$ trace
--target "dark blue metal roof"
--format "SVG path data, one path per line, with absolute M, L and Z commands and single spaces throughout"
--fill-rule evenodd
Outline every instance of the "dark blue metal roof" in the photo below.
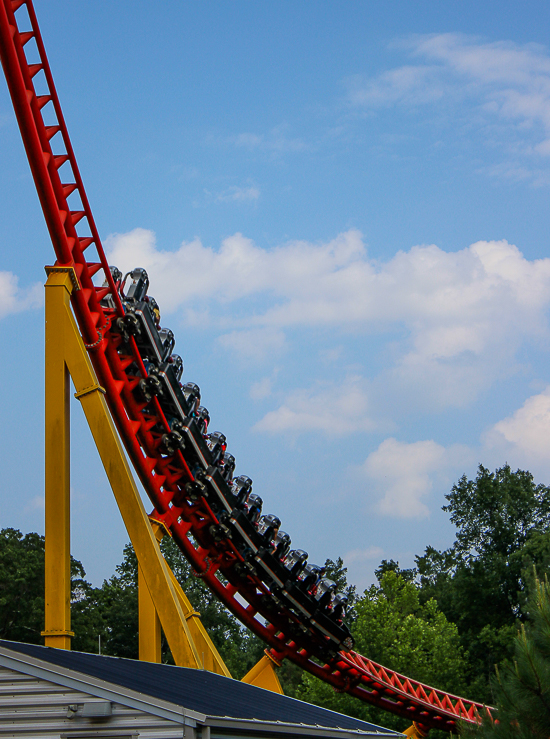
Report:
M 0 640 L 0 646 L 113 684 L 211 716 L 306 725 L 369 732 L 375 731 L 395 735 L 393 731 L 307 703 L 206 671 L 127 659 L 71 651 L 15 642 Z

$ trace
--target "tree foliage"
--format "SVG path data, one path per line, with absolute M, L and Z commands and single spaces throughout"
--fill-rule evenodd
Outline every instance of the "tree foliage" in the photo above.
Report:
M 531 474 L 522 470 L 512 471 L 507 464 L 493 473 L 480 465 L 475 481 L 463 476 L 447 495 L 448 505 L 444 506 L 457 528 L 456 541 L 450 549 L 442 552 L 428 546 L 423 556 L 416 558 L 422 599 L 435 598 L 448 619 L 457 625 L 463 646 L 469 653 L 468 679 L 479 699 L 490 702 L 489 679 L 495 664 L 510 656 L 518 622 L 525 621 L 528 589 L 533 580 L 533 566 L 540 575 L 547 571 L 550 561 L 550 488 L 540 484 L 536 485 Z
M 493 681 L 497 704 L 496 720 L 485 718 L 481 727 L 476 731 L 465 732 L 481 739 L 547 739 L 550 735 L 550 587 L 546 578 L 545 582 L 536 581 L 536 591 L 531 603 L 529 623 L 522 625 L 513 642 L 514 652 L 514 659 L 497 668 L 497 674 Z
M 45 577 L 44 573 L 45 547 L 44 537 L 34 533 L 23 534 L 18 530 L 11 528 L 0 529 L 0 639 L 38 644 L 44 642 L 41 633 L 44 629 L 44 597 Z M 79 633 L 88 631 L 90 621 L 96 619 L 96 614 L 88 610 L 91 587 L 85 580 L 85 572 L 81 562 L 71 557 L 71 586 L 72 618 L 73 625 Z

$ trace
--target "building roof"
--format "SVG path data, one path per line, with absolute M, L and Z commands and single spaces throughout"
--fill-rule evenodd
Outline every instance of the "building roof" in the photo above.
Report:
M 292 698 L 266 690 L 210 672 L 188 668 L 58 649 L 29 644 L 0 640 L 0 647 L 100 680 L 212 717 L 330 728 L 371 734 L 377 733 L 389 736 L 400 735 L 390 730 Z

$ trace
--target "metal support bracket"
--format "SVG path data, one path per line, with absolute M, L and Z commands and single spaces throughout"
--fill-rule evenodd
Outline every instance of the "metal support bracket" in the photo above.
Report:
M 264 656 L 259 661 L 242 679 L 242 682 L 248 683 L 277 693 L 283 694 L 283 690 L 277 674 L 275 670 L 275 665 L 280 666 L 278 662 L 270 655 L 268 650 L 265 650 Z

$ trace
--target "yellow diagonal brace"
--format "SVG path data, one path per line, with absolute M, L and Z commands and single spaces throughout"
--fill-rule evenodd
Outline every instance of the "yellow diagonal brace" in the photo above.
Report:
M 171 570 L 169 570 L 173 586 L 185 616 L 190 633 L 201 659 L 203 669 L 223 675 L 231 678 L 231 674 L 209 636 L 200 619 L 200 614 L 194 610 L 184 591 Z
M 283 694 L 283 690 L 274 667 L 274 660 L 266 652 L 256 665 L 242 678 L 242 682 L 248 683 L 277 693 Z
M 200 614 L 195 610 L 169 566 L 167 565 L 172 583 L 188 625 L 189 631 L 201 660 L 202 669 L 230 677 L 230 673 L 214 644 L 210 638 L 200 619 Z M 140 660 L 155 662 L 161 662 L 160 624 L 153 600 L 145 583 L 142 575 L 141 568 L 139 568 L 138 600 L 139 604 L 139 652 Z M 149 519 L 157 541 L 160 543 L 166 532 L 171 535 L 162 522 L 150 516 Z
M 58 502 L 62 503 L 63 522 L 52 529 L 66 531 L 63 551 L 54 551 L 54 562 L 49 561 L 50 566 L 68 568 L 68 497 L 69 493 L 68 462 L 68 384 L 67 369 L 71 376 L 143 573 L 144 578 L 152 597 L 176 664 L 198 668 L 202 666 L 202 660 L 192 638 L 178 597 L 171 580 L 169 568 L 161 554 L 101 389 L 77 328 L 70 306 L 70 295 L 75 284 L 70 272 L 50 271 L 46 286 L 46 343 L 55 372 L 46 364 L 47 397 L 46 402 L 47 420 L 54 418 L 57 424 L 46 429 L 46 454 L 53 454 L 49 467 L 61 463 L 62 475 L 46 477 L 46 521 L 54 519 L 59 515 Z M 55 587 L 56 576 L 48 578 L 48 557 L 46 573 L 46 623 L 47 641 L 57 638 L 58 633 L 65 634 L 63 646 L 69 648 L 70 613 L 66 613 L 71 581 L 63 583 L 61 589 Z M 60 444 L 57 433 L 62 430 L 63 453 L 54 453 L 54 448 Z M 57 495 L 60 476 L 63 476 L 62 495 Z M 47 396 L 55 383 L 58 387 L 57 393 Z M 47 540 L 51 538 L 51 528 L 46 533 Z M 49 415 L 52 404 L 56 406 Z M 59 425 L 59 416 L 64 421 Z
M 162 658 L 161 651 L 161 627 L 160 620 L 151 595 L 147 586 L 141 567 L 138 562 L 138 602 L 139 624 L 138 630 L 139 650 L 139 659 L 143 661 L 160 663 Z

